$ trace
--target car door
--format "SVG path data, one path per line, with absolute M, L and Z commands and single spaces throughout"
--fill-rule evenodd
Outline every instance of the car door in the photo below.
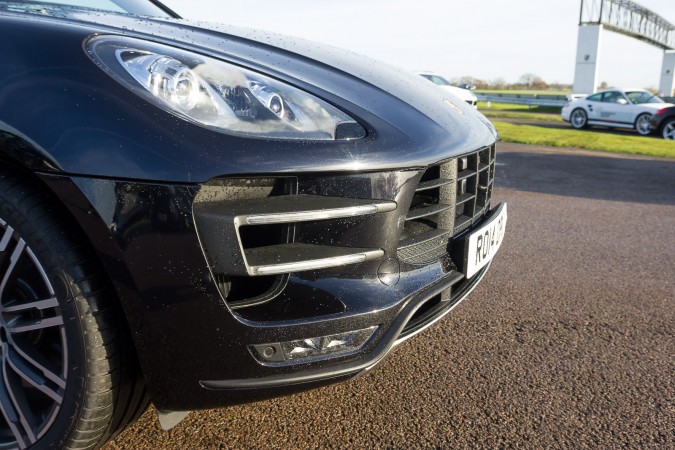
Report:
M 603 93 L 597 93 L 587 97 L 581 101 L 583 106 L 586 111 L 588 116 L 588 120 L 598 120 L 599 114 L 599 109 L 601 105 Z
M 622 92 L 616 91 L 609 91 L 604 93 L 601 103 L 598 108 L 598 120 L 614 123 L 618 125 L 623 125 L 632 123 L 631 116 L 633 108 L 631 103 Z

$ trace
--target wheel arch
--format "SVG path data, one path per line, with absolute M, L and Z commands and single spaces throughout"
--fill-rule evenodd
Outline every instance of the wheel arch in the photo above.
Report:
M 60 212 L 65 216 L 72 226 L 76 227 L 92 249 L 97 261 L 115 293 L 114 300 L 120 306 L 130 333 L 129 339 L 133 342 L 135 357 L 143 368 L 142 355 L 137 346 L 136 340 L 132 338 L 142 324 L 129 318 L 142 316 L 134 313 L 132 305 L 136 304 L 132 290 L 120 290 L 120 284 L 133 287 L 131 275 L 125 265 L 116 262 L 121 260 L 121 250 L 110 237 L 110 233 L 105 224 L 82 192 L 70 178 L 58 173 L 49 158 L 39 158 L 40 152 L 34 152 L 29 156 L 21 155 L 21 151 L 30 141 L 15 135 L 11 140 L 6 139 L 6 134 L 0 134 L 0 166 L 8 168 L 11 172 L 37 185 L 51 196 Z M 115 279 L 122 279 L 123 283 L 115 283 Z M 40 172 L 40 169 L 52 169 Z
M 4 122 L 0 121 L 0 160 L 13 164 L 17 167 L 22 169 L 27 173 L 31 173 L 34 171 L 57 172 L 63 170 L 56 160 L 47 152 L 23 133 Z
M 24 223 L 43 233 L 44 242 L 56 242 L 60 247 L 38 244 L 55 268 L 58 264 L 76 267 L 64 277 L 67 269 L 49 274 L 50 282 L 65 283 L 60 289 L 55 285 L 53 291 L 64 293 L 66 299 L 59 297 L 63 308 L 81 303 L 70 319 L 84 323 L 104 324 L 103 329 L 81 334 L 86 353 L 95 347 L 99 349 L 96 357 L 76 367 L 90 367 L 90 361 L 95 361 L 94 378 L 89 380 L 96 391 L 90 398 L 79 406 L 76 414 L 81 420 L 73 430 L 62 436 L 82 443 L 82 435 L 89 439 L 109 439 L 135 420 L 147 407 L 149 399 L 139 368 L 139 358 L 129 327 L 129 321 L 117 291 L 98 250 L 88 238 L 88 234 L 52 187 L 39 172 L 32 171 L 7 155 L 0 141 L 0 173 L 5 181 L 5 187 L 9 193 L 17 193 L 3 204 L 11 216 L 17 205 L 26 205 L 24 209 Z M 109 370 L 99 364 L 104 359 L 115 367 Z M 73 290 L 67 285 L 77 278 L 78 290 Z M 98 435 L 92 434 L 91 424 L 96 424 Z M 89 369 L 77 379 L 89 377 Z M 30 217 L 25 211 L 34 211 Z M 42 448 L 40 440 L 35 446 Z M 112 397 L 103 398 L 111 392 Z M 110 378 L 102 378 L 114 373 Z M 63 417 L 76 417 L 69 414 Z M 89 337 L 89 344 L 84 343 Z

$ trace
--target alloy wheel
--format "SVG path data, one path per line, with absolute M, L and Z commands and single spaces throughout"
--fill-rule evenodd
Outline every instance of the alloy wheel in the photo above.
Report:
M 662 133 L 662 137 L 667 140 L 675 140 L 675 120 L 670 120 L 663 126 Z
M 571 121 L 572 124 L 574 128 L 583 128 L 586 126 L 587 120 L 587 116 L 585 112 L 581 109 L 577 109 L 572 112 Z
M 649 114 L 641 114 L 636 120 L 635 127 L 637 132 L 641 135 L 648 135 L 651 131 L 650 127 L 651 115 Z
M 25 448 L 35 443 L 47 432 L 55 421 L 63 401 L 66 387 L 68 360 L 64 322 L 55 293 L 42 265 L 28 245 L 12 227 L 0 218 L 0 368 L 0 448 Z

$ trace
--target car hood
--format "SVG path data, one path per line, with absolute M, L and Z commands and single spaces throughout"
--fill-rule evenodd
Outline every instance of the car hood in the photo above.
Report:
M 468 128 L 473 134 L 472 139 L 491 143 L 496 137 L 494 127 L 479 113 L 451 96 L 444 95 L 426 80 L 402 70 L 353 52 L 291 36 L 227 25 L 178 19 L 142 17 L 59 6 L 11 4 L 3 8 L 10 11 L 37 14 L 66 21 L 94 24 L 102 28 L 108 28 L 110 33 L 143 36 L 150 40 L 167 43 L 184 48 L 212 54 L 275 75 L 290 76 L 308 84 L 323 87 L 331 75 L 324 70 L 322 78 L 316 80 L 316 75 L 321 73 L 321 66 L 329 67 L 333 73 L 337 71 L 372 85 L 418 110 L 449 132 L 459 138 L 466 134 L 460 130 Z M 373 111 L 372 105 L 362 104 L 370 99 L 347 98 Z M 465 90 L 454 88 L 452 94 L 459 96 Z M 307 63 L 315 69 L 314 73 L 306 70 Z M 476 128 L 476 117 L 483 126 Z M 306 64 L 296 65 L 297 59 Z
M 27 48 L 40 44 L 44 61 L 33 62 L 30 55 L 17 56 L 24 71 L 34 67 L 41 71 L 42 83 L 13 88 L 14 95 L 26 95 L 36 103 L 22 107 L 23 111 L 36 107 L 47 118 L 58 117 L 63 127 L 37 127 L 37 118 L 12 110 L 2 111 L 18 134 L 29 136 L 36 155 L 49 155 L 48 166 L 62 172 L 92 176 L 108 176 L 186 182 L 196 182 L 237 173 L 394 170 L 428 166 L 493 144 L 497 137 L 495 129 L 487 119 L 468 104 L 424 79 L 351 52 L 287 36 L 223 25 L 174 19 L 149 18 L 44 4 L 29 5 L 1 3 L 0 10 L 6 23 L 18 30 L 37 30 L 19 41 Z M 367 138 L 357 140 L 315 141 L 267 140 L 219 132 L 201 127 L 162 110 L 156 110 L 139 100 L 137 94 L 119 84 L 93 64 L 82 47 L 88 36 L 123 35 L 169 45 L 227 61 L 286 82 L 326 100 L 348 113 L 367 129 Z M 104 110 L 97 101 L 78 101 L 76 97 L 111 102 Z M 118 163 L 110 164 L 112 154 Z

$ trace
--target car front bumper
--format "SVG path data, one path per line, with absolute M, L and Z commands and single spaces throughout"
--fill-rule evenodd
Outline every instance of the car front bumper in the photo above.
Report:
M 159 409 L 173 411 L 226 406 L 285 395 L 358 375 L 377 364 L 396 344 L 425 328 L 458 304 L 482 278 L 487 266 L 468 280 L 463 274 L 465 237 L 490 217 L 495 161 L 495 144 L 427 167 L 358 173 L 306 173 L 215 179 L 203 184 L 169 184 L 43 174 L 43 179 L 63 201 L 87 233 L 115 285 L 129 323 L 152 400 Z M 256 346 L 344 333 L 376 326 L 375 333 L 358 351 L 316 359 L 265 361 L 255 355 Z M 369 253 L 361 262 L 338 263 L 311 267 L 319 261 L 331 260 L 337 251 L 338 256 Z M 313 216 L 318 211 L 340 211 L 336 216 Z M 296 272 L 297 263 L 310 265 Z M 382 209 L 363 208 L 374 204 Z

